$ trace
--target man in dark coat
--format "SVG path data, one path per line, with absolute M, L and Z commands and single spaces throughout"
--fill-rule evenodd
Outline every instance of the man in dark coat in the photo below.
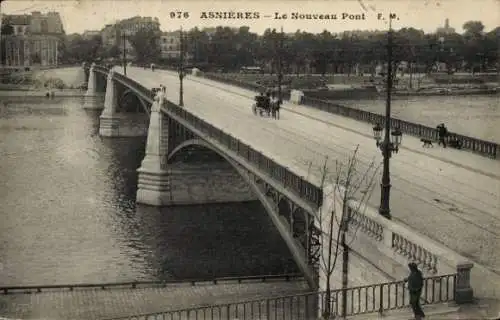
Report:
M 407 279 L 408 283 L 408 287 L 410 298 L 410 303 L 416 320 L 419 320 L 425 317 L 425 315 L 420 305 L 420 299 L 423 287 L 424 282 L 423 277 L 421 272 L 416 264 L 412 262 L 408 264 L 409 270 L 410 268 L 410 273 Z
M 447 129 L 444 124 L 443 122 L 442 124 L 441 124 L 437 126 L 438 136 L 438 145 L 442 144 L 445 149 L 446 147 L 446 141 L 445 139 L 448 133 Z

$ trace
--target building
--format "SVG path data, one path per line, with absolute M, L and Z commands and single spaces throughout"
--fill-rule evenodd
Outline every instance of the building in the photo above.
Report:
M 82 35 L 83 38 L 86 39 L 91 39 L 96 36 L 101 36 L 101 31 L 97 30 L 85 30 Z
M 181 35 L 180 31 L 174 31 L 172 32 L 162 32 L 160 39 L 160 54 L 162 59 L 179 59 L 181 54 Z M 192 55 L 185 51 L 184 56 L 185 62 L 188 63 L 192 60 Z M 183 34 L 186 36 L 186 33 Z
M 2 19 L 2 36 L 4 43 L 5 65 L 10 66 L 57 66 L 58 62 L 58 52 L 59 44 L 64 33 L 62 22 L 59 13 L 55 12 L 49 12 L 45 14 L 36 11 L 28 15 L 4 15 Z
M 175 31 L 173 32 L 163 32 L 160 37 L 160 54 L 162 59 L 178 59 L 181 53 L 180 46 L 180 31 Z
M 104 47 L 108 48 L 113 46 L 118 45 L 118 41 L 119 35 L 118 29 L 115 24 L 108 24 L 101 30 L 100 34 L 101 32 L 102 43 Z
M 128 38 L 133 35 L 134 35 L 140 30 L 152 30 L 156 32 L 160 32 L 160 24 L 157 18 L 136 16 L 131 18 L 119 21 L 113 24 L 108 24 L 100 31 L 102 39 L 103 47 L 108 48 L 114 46 L 118 47 L 120 51 L 120 55 L 123 55 L 123 49 L 125 49 L 127 59 L 133 59 L 135 56 L 134 50 L 132 45 Z
M 449 26 L 449 19 L 447 18 L 446 17 L 444 27 L 437 28 L 436 33 L 441 34 L 453 34 L 455 33 L 455 29 Z

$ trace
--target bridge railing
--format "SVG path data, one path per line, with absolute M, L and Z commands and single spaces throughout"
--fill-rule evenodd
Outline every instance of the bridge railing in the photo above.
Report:
M 323 192 L 321 187 L 316 186 L 308 181 L 303 177 L 299 176 L 253 148 L 220 129 L 197 117 L 186 110 L 172 103 L 167 103 L 167 109 L 174 114 L 180 117 L 189 123 L 209 137 L 215 139 L 230 150 L 235 152 L 267 175 L 274 180 L 279 182 L 286 189 L 290 190 L 300 198 L 308 202 L 316 210 L 322 205 L 323 197 Z
M 189 111 L 169 102 L 167 109 L 193 125 L 199 130 L 211 137 L 216 139 L 229 149 L 236 152 L 269 176 L 275 180 L 283 184 L 285 188 L 290 190 L 303 199 L 312 204 L 315 209 L 320 208 L 323 198 L 322 188 L 314 185 L 304 178 L 297 175 L 260 152 L 243 143 L 237 139 L 212 125 L 188 112 Z M 154 97 L 152 91 L 139 83 L 119 73 L 114 73 L 117 80 L 141 92 L 152 101 Z M 108 73 L 109 69 L 103 66 L 95 65 L 95 70 L 102 73 Z
M 120 73 L 116 72 L 114 74 L 114 78 L 123 84 L 131 88 L 137 89 L 148 102 L 152 103 L 152 102 L 154 98 L 154 94 L 151 89 L 152 88 L 147 88 L 141 84 L 134 80 Z M 105 74 L 108 74 L 110 70 L 111 69 L 105 66 L 97 65 L 94 67 L 95 71 Z
M 131 88 L 136 88 L 139 92 L 143 93 L 144 96 L 151 104 L 154 99 L 155 94 L 151 89 L 153 88 L 147 88 L 139 83 L 119 73 L 115 73 L 114 76 L 117 80 Z
M 340 105 L 333 102 L 304 96 L 302 99 L 303 104 L 320 110 L 351 118 L 360 121 L 367 122 L 373 124 L 381 124 L 385 123 L 385 116 L 367 111 Z M 494 158 L 498 156 L 499 147 L 497 143 L 487 141 L 450 132 L 447 138 L 447 142 L 454 138 L 459 139 L 462 143 L 462 148 L 476 153 Z M 391 127 L 394 128 L 398 127 L 403 133 L 419 137 L 433 140 L 437 140 L 438 136 L 435 128 L 394 118 L 391 118 Z
M 230 277 L 222 277 L 210 279 L 195 279 L 155 281 L 134 281 L 110 283 L 96 283 L 74 284 L 43 285 L 25 286 L 6 286 L 0 287 L 0 294 L 33 293 L 33 292 L 40 293 L 51 291 L 71 291 L 85 289 L 97 289 L 101 290 L 120 289 L 134 289 L 152 287 L 163 287 L 185 285 L 192 286 L 212 284 L 247 283 L 281 281 L 286 281 L 303 280 L 303 275 L 294 273 L 292 274 L 262 275 L 252 276 Z
M 367 111 L 340 105 L 333 102 L 304 96 L 301 103 L 309 107 L 361 121 L 373 124 L 379 123 L 381 124 L 385 123 L 385 116 Z M 454 138 L 461 140 L 463 149 L 471 151 L 481 155 L 493 158 L 497 158 L 500 152 L 500 146 L 496 143 L 462 135 L 457 133 L 450 132 L 446 139 L 449 141 Z M 437 132 L 435 128 L 415 123 L 394 118 L 391 118 L 391 126 L 394 128 L 398 126 L 403 133 L 427 139 L 437 140 Z M 245 82 L 240 80 L 225 77 L 213 74 L 203 74 L 202 77 L 212 80 L 236 86 L 253 91 L 260 91 L 265 89 L 265 87 L 254 83 Z M 287 101 L 290 97 L 290 91 L 284 91 L 283 98 Z
M 253 300 L 195 308 L 167 311 L 159 313 L 144 314 L 106 319 L 111 320 L 126 319 L 143 320 L 187 320 L 204 319 L 209 320 L 232 319 L 303 320 L 318 319 L 318 311 L 325 310 L 325 292 L 310 293 Z M 341 289 L 332 290 L 331 295 L 330 311 L 332 316 L 349 316 L 372 313 L 382 313 L 389 310 L 408 308 L 409 304 L 408 286 L 406 281 L 391 282 Z M 422 304 L 435 304 L 453 301 L 455 297 L 455 274 L 424 278 L 424 285 L 421 298 Z M 342 304 L 344 296 L 346 303 L 345 311 Z

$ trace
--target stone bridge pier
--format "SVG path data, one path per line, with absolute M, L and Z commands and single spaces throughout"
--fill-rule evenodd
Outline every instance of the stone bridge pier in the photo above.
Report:
M 160 106 L 165 106 L 167 102 L 163 93 L 159 93 L 155 98 L 151 110 L 145 156 L 138 171 L 138 181 L 137 202 L 154 206 L 187 205 L 253 201 L 257 199 L 247 184 L 230 163 L 213 151 L 203 146 L 203 142 L 160 110 Z
M 87 90 L 84 96 L 84 109 L 93 110 L 101 110 L 104 108 L 103 101 L 106 90 L 106 79 L 103 75 L 98 75 L 95 69 L 95 63 L 93 63 L 88 71 L 88 75 Z
M 133 92 L 122 85 L 116 80 L 114 71 L 110 70 L 108 74 L 106 88 L 104 103 L 104 109 L 100 117 L 100 123 L 99 132 L 101 136 L 110 137 L 127 137 L 146 136 L 148 131 L 149 113 L 147 102 L 143 101 Z

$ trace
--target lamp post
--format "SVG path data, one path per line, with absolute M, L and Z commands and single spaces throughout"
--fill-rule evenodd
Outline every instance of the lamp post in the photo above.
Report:
M 179 100 L 179 106 L 183 106 L 183 88 L 184 68 L 184 43 L 182 27 L 181 26 L 180 33 L 180 51 L 179 70 L 180 90 L 179 95 L 180 93 Z
M 281 104 L 282 98 L 282 81 L 283 77 L 282 70 L 282 64 L 283 44 L 284 36 L 283 27 L 281 27 L 281 31 L 280 36 L 278 54 L 278 100 Z
M 387 219 L 391 219 L 390 208 L 390 190 L 391 186 L 390 181 L 390 172 L 389 168 L 390 164 L 390 158 L 393 152 L 397 153 L 402 138 L 402 134 L 398 127 L 391 132 L 391 100 L 392 78 L 392 29 L 390 26 L 388 36 L 388 59 L 387 82 L 387 95 L 386 102 L 385 125 L 384 139 L 381 141 L 383 128 L 377 123 L 373 129 L 374 137 L 376 141 L 376 145 L 381 149 L 383 157 L 383 172 L 381 184 L 381 197 L 379 213 Z
M 0 67 L 3 66 L 3 62 L 2 51 L 3 51 L 2 44 L 2 32 L 1 28 L 2 26 L 2 22 L 3 16 L 1 12 L 1 5 L 0 7 Z
M 126 35 L 125 30 L 122 30 L 121 34 L 123 46 L 123 65 L 124 73 L 125 77 L 127 75 L 126 62 Z

